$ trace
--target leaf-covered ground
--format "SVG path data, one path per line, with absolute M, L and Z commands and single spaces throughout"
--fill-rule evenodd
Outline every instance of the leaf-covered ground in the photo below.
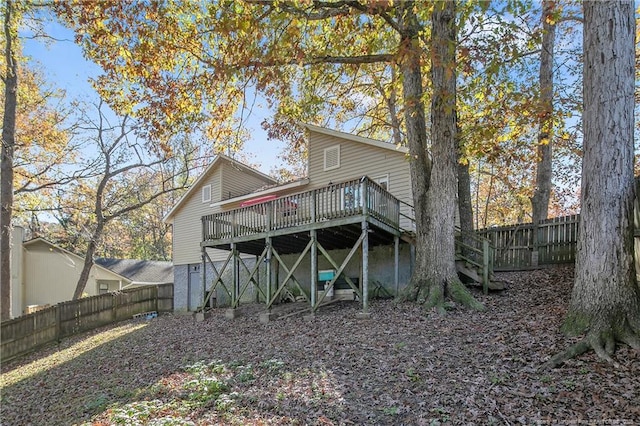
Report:
M 597 360 L 593 354 L 585 355 L 556 370 L 538 372 L 539 365 L 572 342 L 557 332 L 569 300 L 573 270 L 567 266 L 536 271 L 502 274 L 511 284 L 503 294 L 476 295 L 488 308 L 486 312 L 451 311 L 444 317 L 426 313 L 413 304 L 396 305 L 391 301 L 372 301 L 370 320 L 356 320 L 357 304 L 349 302 L 336 303 L 320 310 L 312 322 L 297 316 L 262 324 L 257 321 L 258 307 L 248 306 L 243 317 L 228 321 L 219 309 L 202 324 L 188 316 L 164 315 L 149 321 L 129 321 L 75 337 L 23 359 L 1 366 L 1 425 L 134 424 L 164 425 L 247 424 L 373 425 L 504 424 L 640 424 L 640 353 L 621 346 L 615 354 L 618 369 Z

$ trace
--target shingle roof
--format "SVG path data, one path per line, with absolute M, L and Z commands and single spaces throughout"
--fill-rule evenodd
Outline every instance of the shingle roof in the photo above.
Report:
M 160 284 L 173 282 L 173 267 L 172 262 L 125 259 L 101 258 L 96 258 L 94 263 L 112 271 L 129 279 L 134 283 Z

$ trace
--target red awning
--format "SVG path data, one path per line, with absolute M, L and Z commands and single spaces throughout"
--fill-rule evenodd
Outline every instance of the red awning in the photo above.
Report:
M 272 195 L 267 195 L 255 198 L 245 201 L 240 204 L 240 207 L 246 207 L 266 202 L 274 200 L 278 198 L 278 196 L 274 194 Z

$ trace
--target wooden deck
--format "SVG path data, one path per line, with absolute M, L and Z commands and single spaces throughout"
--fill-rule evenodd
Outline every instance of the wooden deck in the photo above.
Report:
M 237 308 L 244 292 L 250 284 L 262 295 L 268 310 L 277 302 L 287 287 L 296 288 L 305 297 L 313 313 L 322 304 L 327 293 L 341 276 L 361 301 L 363 310 L 362 315 L 367 316 L 369 293 L 368 265 L 369 247 L 377 245 L 394 245 L 394 284 L 397 289 L 398 277 L 398 256 L 400 239 L 405 231 L 401 227 L 401 202 L 375 182 L 365 176 L 359 179 L 329 185 L 325 187 L 289 195 L 243 207 L 202 217 L 202 238 L 203 266 L 202 271 L 206 271 L 206 263 L 210 264 L 214 275 L 208 296 L 203 296 L 203 307 L 219 285 L 230 298 L 232 310 Z M 324 292 L 318 292 L 318 255 L 322 256 L 335 268 L 335 276 L 325 284 Z M 361 274 L 359 285 L 343 273 L 348 263 L 355 258 L 356 252 L 360 252 Z M 296 270 L 308 255 L 310 263 L 310 289 L 306 288 L 296 279 Z M 211 248 L 229 250 L 227 260 L 218 267 L 210 259 L 206 250 Z M 349 253 L 341 263 L 332 257 L 331 249 L 350 249 Z M 257 259 L 252 269 L 246 266 L 240 253 L 255 255 Z M 261 264 L 265 265 L 267 282 L 259 284 L 256 277 Z M 297 259 L 293 266 L 287 264 L 280 255 L 297 254 Z M 274 277 L 271 271 L 272 265 L 280 268 L 285 274 L 284 278 Z M 230 269 L 231 281 L 226 283 L 223 278 L 225 271 Z M 242 267 L 248 275 L 241 280 L 239 272 Z M 204 272 L 201 276 L 204 288 L 207 281 Z
M 286 288 L 296 288 L 309 304 L 312 312 L 318 309 L 326 295 L 334 286 L 339 278 L 343 278 L 362 303 L 362 316 L 367 316 L 369 293 L 369 251 L 371 246 L 384 245 L 393 246 L 394 289 L 399 289 L 399 247 L 401 241 L 413 244 L 412 207 L 402 202 L 375 182 L 365 176 L 359 179 L 347 181 L 308 191 L 276 198 L 239 208 L 202 217 L 202 288 L 209 288 L 203 295 L 203 306 L 207 306 L 208 300 L 217 288 L 222 288 L 230 298 L 232 310 L 237 308 L 242 297 L 249 286 L 253 286 L 265 302 L 268 310 L 277 302 Z M 456 254 L 466 272 L 470 267 L 477 276 L 474 280 L 482 282 L 486 293 L 492 270 L 488 242 L 469 235 L 464 242 L 459 238 L 456 244 L 461 251 Z M 335 275 L 326 285 L 324 292 L 318 290 L 318 255 L 322 255 L 334 269 Z M 359 253 L 360 264 L 359 285 L 343 273 L 347 265 Z M 309 263 L 310 288 L 301 284 L 296 276 L 296 270 L 303 261 Z M 217 267 L 206 251 L 216 248 L 229 251 L 228 258 Z M 341 263 L 334 259 L 331 250 L 348 249 L 349 253 Z M 248 267 L 240 254 L 256 255 L 255 265 Z M 262 264 L 266 269 L 267 283 L 259 283 L 258 271 Z M 287 264 L 280 255 L 297 254 L 294 265 Z M 272 267 L 279 267 L 284 273 L 284 278 L 273 277 Z M 210 282 L 205 275 L 207 263 L 212 267 L 214 277 Z M 232 278 L 225 283 L 225 270 Z M 240 270 L 245 271 L 244 278 L 240 278 Z
M 319 240 L 327 249 L 348 248 L 360 237 L 362 221 L 368 222 L 371 226 L 370 245 L 379 245 L 393 243 L 394 238 L 405 232 L 400 226 L 400 201 L 379 185 L 367 177 L 334 184 L 321 188 L 285 196 L 270 201 L 213 214 L 202 217 L 202 246 L 229 250 L 232 243 L 241 253 L 258 254 L 262 252 L 266 239 L 271 237 L 273 246 L 283 254 L 301 252 L 307 244 L 311 230 L 317 230 Z

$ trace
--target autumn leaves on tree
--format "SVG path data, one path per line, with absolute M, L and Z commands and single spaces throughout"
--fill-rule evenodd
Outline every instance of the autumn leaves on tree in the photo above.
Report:
M 354 131 L 365 136 L 385 138 L 408 147 L 417 230 L 414 275 L 404 297 L 442 312 L 447 298 L 476 309 L 482 309 L 458 279 L 454 262 L 455 207 L 460 203 L 462 227 L 468 231 L 474 228 L 473 205 L 476 226 L 547 218 L 549 210 L 573 209 L 561 196 L 578 180 L 579 125 L 572 125 L 581 109 L 581 43 L 561 24 L 581 11 L 573 2 L 544 0 L 536 11 L 529 2 L 506 2 L 324 1 L 134 2 L 86 2 L 81 0 L 56 3 L 56 12 L 76 33 L 76 40 L 104 72 L 94 84 L 101 97 L 122 117 L 135 115 L 140 133 L 154 141 L 156 152 L 171 153 L 171 134 L 202 128 L 214 145 L 237 151 L 240 138 L 234 138 L 244 113 L 251 109 L 250 92 L 259 93 L 276 113 L 266 124 L 272 134 L 291 140 L 291 163 L 305 161 L 304 144 L 290 124 L 301 121 L 338 127 L 357 121 Z M 620 192 L 607 192 L 609 185 L 597 186 L 598 174 L 582 180 L 583 218 L 581 232 L 601 241 L 589 224 L 609 213 L 591 209 L 594 192 L 620 200 L 620 218 L 610 220 L 612 229 L 628 229 L 629 166 L 628 150 L 633 144 L 633 133 L 614 138 L 625 147 L 615 153 L 593 150 L 595 137 L 587 131 L 596 120 L 590 99 L 585 99 L 585 165 L 592 170 L 600 170 L 594 160 L 623 152 L 624 173 L 618 173 Z M 612 341 L 636 342 L 638 318 L 630 315 L 598 322 L 619 324 L 588 339 L 601 356 L 609 353 Z M 586 307 L 590 289 L 598 287 L 578 274 L 570 318 L 569 324 L 591 324 L 594 311 Z M 620 256 L 610 265 L 628 285 L 610 300 L 639 293 L 628 267 L 628 242 L 615 241 L 608 247 Z M 585 96 L 588 83 L 601 88 L 604 80 L 594 80 L 585 67 Z M 96 204 L 93 212 L 98 229 L 105 210 Z M 625 12 L 609 18 L 613 22 L 634 21 Z M 585 28 L 585 59 L 593 41 Z M 553 171 L 553 165 L 573 164 L 571 171 Z M 577 267 L 588 271 L 593 262 L 579 259 Z M 12 87 L 8 55 L 5 90 Z M 585 23 L 594 17 L 591 3 L 585 9 Z M 620 123 L 633 123 L 633 103 L 630 116 L 619 116 Z M 3 135 L 3 150 L 11 148 L 11 135 Z M 586 64 L 589 72 L 602 69 L 601 64 Z M 618 7 L 634 9 L 629 2 L 614 2 Z M 11 118 L 11 106 L 5 107 L 5 120 Z M 552 177 L 563 183 L 552 188 Z M 625 313 L 638 308 L 632 301 Z M 109 176 L 108 167 L 96 176 Z M 585 239 L 581 254 L 589 250 Z

